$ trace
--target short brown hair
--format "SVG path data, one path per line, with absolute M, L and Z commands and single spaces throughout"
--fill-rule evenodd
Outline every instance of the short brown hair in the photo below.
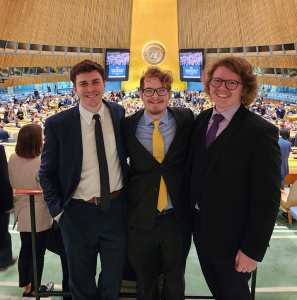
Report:
M 84 60 L 75 65 L 71 70 L 70 74 L 70 78 L 73 83 L 74 86 L 76 86 L 76 76 L 82 73 L 88 73 L 93 71 L 97 71 L 101 76 L 103 81 L 105 81 L 105 71 L 103 67 L 99 64 L 93 61 L 89 60 Z
M 248 106 L 252 104 L 255 100 L 257 96 L 259 88 L 257 80 L 257 75 L 253 74 L 253 67 L 246 59 L 238 57 L 234 57 L 230 56 L 230 57 L 219 58 L 212 63 L 207 65 L 203 72 L 202 79 L 204 90 L 210 96 L 210 83 L 214 72 L 218 67 L 223 66 L 227 68 L 240 76 L 242 81 L 244 94 L 241 98 L 241 101 L 244 106 Z
M 140 89 L 142 90 L 144 87 L 144 81 L 146 81 L 151 78 L 158 78 L 164 87 L 171 89 L 171 84 L 173 83 L 173 79 L 172 72 L 167 70 L 161 70 L 160 68 L 156 67 L 149 67 L 146 72 L 144 72 L 140 80 Z
M 27 124 L 21 128 L 18 134 L 17 142 L 16 147 L 16 153 L 19 157 L 26 158 L 34 158 L 40 156 L 42 151 L 42 130 L 40 126 L 36 124 Z

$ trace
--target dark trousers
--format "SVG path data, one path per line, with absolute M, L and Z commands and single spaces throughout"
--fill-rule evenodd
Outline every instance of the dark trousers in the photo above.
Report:
M 0 212 L 0 267 L 2 268 L 6 267 L 11 263 L 12 257 L 12 253 L 11 236 L 8 230 L 9 226 L 10 213 Z
M 33 265 L 32 252 L 32 245 L 31 232 L 20 232 L 21 242 L 21 247 L 20 251 L 18 264 L 19 276 L 19 286 L 24 287 L 31 283 L 31 291 L 35 291 L 36 287 L 34 285 Z M 38 232 L 36 234 L 36 250 L 37 266 L 37 270 L 38 288 L 40 287 L 44 263 L 44 257 L 46 249 L 47 240 L 49 235 L 49 229 L 44 231 Z
M 190 246 L 190 233 L 182 229 L 176 218 L 174 213 L 170 213 L 157 220 L 152 230 L 145 230 L 134 227 L 128 228 L 128 256 L 132 266 L 136 272 L 137 278 L 137 288 L 138 300 L 155 300 L 160 299 L 158 288 L 158 274 L 164 273 L 162 290 L 161 295 L 161 299 L 166 300 L 180 300 L 184 299 L 185 284 L 184 277 L 186 261 Z
M 69 286 L 73 300 L 95 300 L 99 299 L 106 300 L 117 300 L 121 287 L 123 271 L 126 259 L 126 246 L 127 242 L 126 225 L 126 202 L 122 192 L 119 196 L 111 200 L 111 205 L 107 213 L 102 212 L 100 205 L 80 202 L 72 199 L 69 205 L 60 218 L 59 225 L 61 229 L 67 257 L 69 269 Z M 97 289 L 95 280 L 98 254 L 99 252 L 101 263 L 101 272 L 99 276 L 98 287 Z
M 250 273 L 237 272 L 235 268 L 235 256 L 234 259 L 234 264 L 214 264 L 209 262 L 204 252 L 201 235 L 201 219 L 200 214 L 198 210 L 194 209 L 192 214 L 193 228 L 193 237 L 197 252 L 203 274 L 210 290 L 216 300 L 251 300 L 251 297 L 248 284 L 248 280 L 250 279 L 251 275 Z

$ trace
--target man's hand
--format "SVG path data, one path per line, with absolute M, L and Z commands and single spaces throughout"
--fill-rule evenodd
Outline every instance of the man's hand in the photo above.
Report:
M 14 209 L 10 209 L 12 210 L 5 211 L 5 213 L 9 213 Z
M 240 250 L 239 250 L 235 259 L 236 264 L 235 265 L 235 269 L 239 272 L 243 272 L 243 273 L 247 272 L 249 273 L 255 270 L 257 267 L 258 262 L 252 259 L 247 256 Z

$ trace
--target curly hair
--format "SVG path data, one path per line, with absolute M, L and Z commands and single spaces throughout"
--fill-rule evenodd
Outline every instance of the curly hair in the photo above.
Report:
M 158 78 L 164 87 L 171 89 L 171 86 L 173 82 L 173 76 L 171 71 L 165 70 L 161 70 L 160 68 L 156 67 L 149 67 L 143 74 L 140 80 L 140 89 L 141 91 L 144 87 L 144 81 L 146 81 L 151 78 Z
M 241 77 L 243 86 L 243 91 L 244 93 L 241 98 L 241 101 L 244 106 L 248 106 L 252 104 L 255 100 L 257 96 L 259 88 L 257 80 L 257 75 L 253 74 L 253 67 L 246 59 L 238 57 L 234 57 L 230 56 L 231 57 L 226 57 L 220 58 L 211 63 L 212 64 L 207 65 L 203 72 L 202 79 L 204 90 L 210 96 L 210 83 L 214 72 L 218 67 L 223 66 L 227 68 Z

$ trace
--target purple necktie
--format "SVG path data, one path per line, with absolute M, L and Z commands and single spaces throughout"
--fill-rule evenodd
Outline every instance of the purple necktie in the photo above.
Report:
M 207 133 L 206 138 L 206 148 L 208 148 L 213 142 L 215 140 L 216 134 L 218 130 L 219 124 L 224 118 L 224 116 L 220 114 L 216 114 L 211 118 L 213 118 L 213 122 L 210 128 Z

